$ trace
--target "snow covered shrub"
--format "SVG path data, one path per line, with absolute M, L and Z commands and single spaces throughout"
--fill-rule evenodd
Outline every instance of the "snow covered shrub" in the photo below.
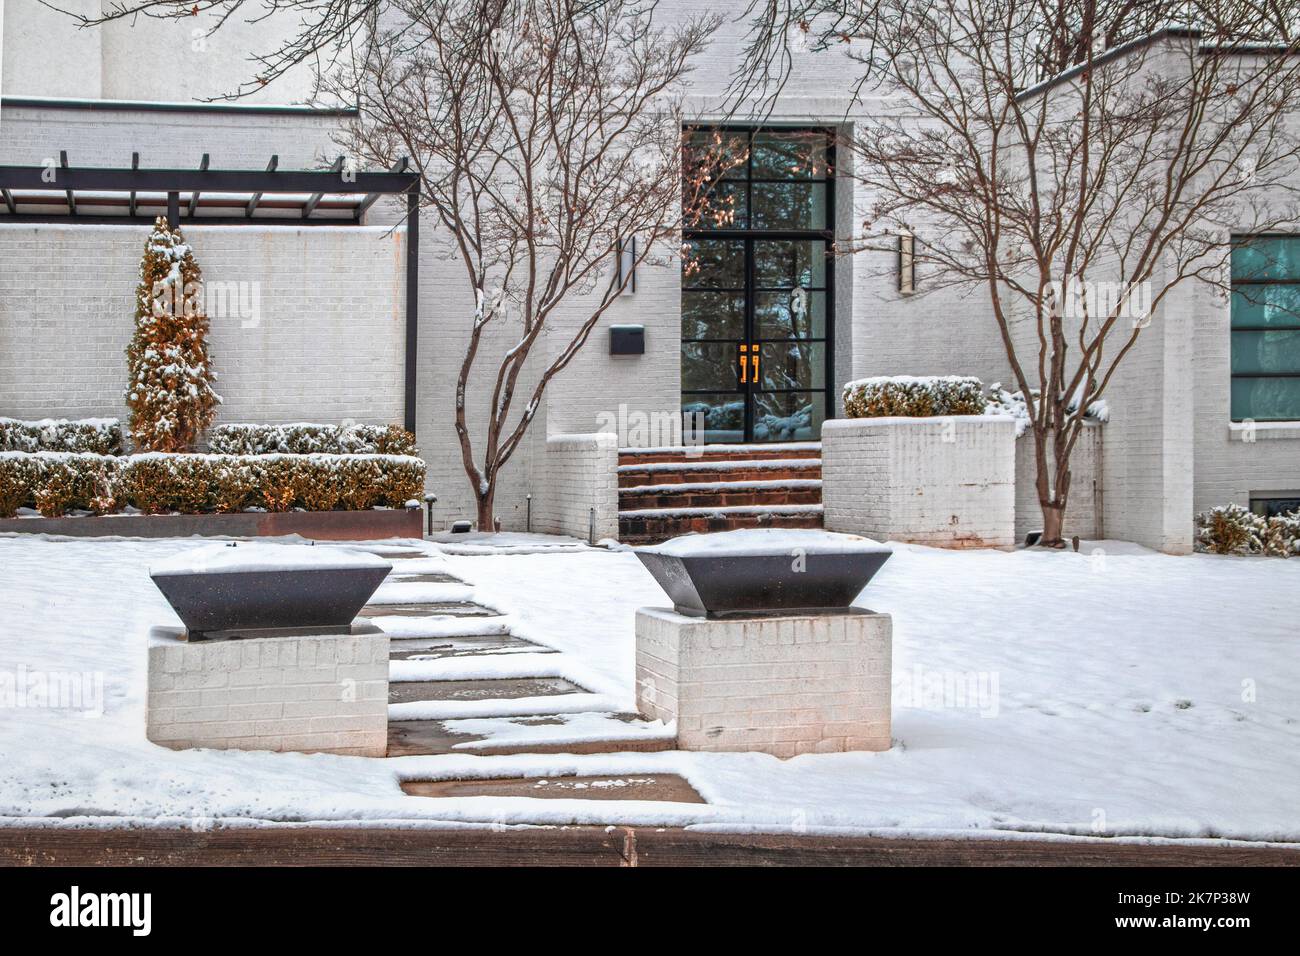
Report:
M 134 335 L 127 350 L 128 384 L 125 395 L 130 412 L 130 429 L 136 449 L 150 451 L 182 451 L 191 448 L 210 423 L 221 400 L 211 385 L 216 376 L 212 369 L 207 346 L 208 319 L 202 305 L 201 272 L 179 229 L 171 229 L 163 216 L 158 218 L 146 244 L 140 267 Z
M 1264 545 L 1267 554 L 1283 557 L 1300 556 L 1300 510 L 1272 516 L 1267 521 Z
M 216 426 L 209 434 L 208 445 L 212 453 L 240 455 L 295 454 L 357 454 L 418 455 L 413 434 L 396 425 L 340 425 L 309 423 L 267 424 L 235 423 Z
M 990 387 L 985 414 L 1010 416 L 1016 420 L 1016 435 L 1018 439 L 1031 427 L 1028 406 L 1023 393 L 1019 391 L 1011 392 L 1003 388 L 1000 383 L 994 383 Z M 1109 421 L 1109 408 L 1105 399 L 1100 399 L 1089 404 L 1084 413 L 1084 420 L 1099 423 Z M 1073 414 L 1078 406 L 1077 398 L 1067 403 L 1066 414 Z M 1037 398 L 1038 390 L 1033 390 L 1032 394 Z
M 0 518 L 14 518 L 18 509 L 33 502 L 34 489 L 39 473 L 39 467 L 34 455 L 18 452 L 0 452 Z
M 1197 531 L 1196 538 L 1198 548 L 1215 554 L 1260 553 L 1264 550 L 1264 542 L 1267 531 L 1267 524 L 1264 518 L 1237 504 L 1230 504 L 1213 508 L 1196 516 Z
M 112 485 L 120 459 L 91 453 L 70 453 L 41 452 L 31 455 L 36 467 L 31 488 L 31 500 L 43 517 L 60 517 L 73 509 L 97 511 L 112 498 Z
M 88 419 L 76 420 L 52 419 L 25 421 L 0 417 L 0 451 L 36 452 L 40 451 L 89 452 L 107 455 L 121 454 L 122 446 L 122 431 L 120 422 L 115 419 Z
M 901 417 L 925 417 L 959 415 L 979 415 L 984 413 L 986 405 L 981 380 L 967 376 L 882 376 L 847 382 L 843 390 L 843 401 L 846 418 Z

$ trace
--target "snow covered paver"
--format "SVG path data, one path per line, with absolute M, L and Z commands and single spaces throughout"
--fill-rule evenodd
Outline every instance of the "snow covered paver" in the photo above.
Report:
M 11 707 L 0 713 L 0 826 L 172 827 L 293 820 L 332 826 L 428 827 L 528 823 L 676 826 L 743 832 L 791 832 L 957 839 L 1075 839 L 1159 843 L 1170 838 L 1300 841 L 1293 796 L 1300 791 L 1300 656 L 1295 653 L 1295 621 L 1300 618 L 1299 563 L 1278 559 L 1160 555 L 1116 542 L 1085 542 L 1081 554 L 956 552 L 901 546 L 857 603 L 895 615 L 895 747 L 886 753 L 809 755 L 785 761 L 756 754 L 653 752 L 481 755 L 465 747 L 437 755 L 366 758 L 257 752 L 165 750 L 143 739 L 145 648 L 150 627 L 179 624 L 144 571 L 151 562 L 205 542 L 170 540 L 50 540 L 24 535 L 0 539 L 0 592 L 7 597 L 0 637 L 0 676 L 39 673 L 101 675 L 100 708 Z M 473 584 L 475 596 L 500 610 L 513 635 L 548 644 L 582 673 L 579 683 L 623 713 L 633 708 L 633 618 L 638 605 L 663 606 L 665 598 L 633 554 L 585 548 L 568 553 L 446 558 L 447 571 Z M 474 797 L 415 800 L 401 792 L 400 781 L 585 776 L 638 777 L 671 773 L 683 776 L 710 804 Z M 960 675 L 986 681 L 964 706 L 925 699 L 927 681 Z

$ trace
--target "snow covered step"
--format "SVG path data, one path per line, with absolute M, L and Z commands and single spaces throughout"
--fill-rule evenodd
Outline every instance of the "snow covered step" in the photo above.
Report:
M 672 483 L 626 487 L 619 490 L 619 507 L 624 511 L 672 508 L 676 509 L 692 507 L 730 507 L 764 505 L 821 504 L 821 479 L 786 479 L 782 480 L 762 480 Z
M 506 634 L 488 636 L 469 635 L 465 636 L 402 639 L 390 641 L 390 661 L 429 661 L 450 658 L 472 657 L 534 653 L 555 654 L 555 650 Z
M 391 681 L 389 687 L 389 705 L 429 702 L 456 702 L 505 701 L 521 698 L 551 697 L 587 693 L 585 689 L 560 677 L 518 677 L 501 679 Z
M 367 619 L 386 630 L 381 620 L 386 617 L 426 618 L 459 617 L 500 616 L 499 611 L 471 602 L 462 602 L 391 604 L 370 604 L 362 608 L 359 616 Z
M 464 585 L 464 581 L 444 572 L 415 573 L 405 574 L 398 568 L 394 568 L 386 579 L 387 582 L 409 584 L 451 584 Z
M 819 479 L 821 475 L 821 458 L 770 458 L 714 461 L 696 460 L 672 462 L 621 465 L 618 469 L 619 489 L 647 485 L 689 483 L 702 483 L 715 484 L 720 482 Z
M 402 782 L 402 790 L 410 796 L 430 798 L 450 798 L 479 796 L 628 801 L 647 801 L 698 804 L 707 803 L 702 797 L 683 777 L 673 774 L 654 773 L 611 776 L 572 776 L 521 778 L 496 778 L 465 780 L 416 780 Z
M 381 614 L 368 620 L 387 634 L 393 642 L 424 639 L 486 637 L 510 634 L 509 627 L 503 616 L 497 615 L 492 617 L 459 615 L 410 617 L 406 616 L 386 616 Z
M 650 721 L 634 713 L 602 712 L 582 712 L 416 721 L 389 721 L 389 756 L 432 755 L 451 753 L 490 755 L 529 753 L 569 753 L 578 754 L 658 751 L 671 749 L 675 744 L 675 731 L 658 721 Z
M 699 446 L 676 446 L 645 448 L 624 447 L 619 449 L 619 465 L 667 462 L 700 461 L 718 461 L 732 459 L 752 459 L 811 457 L 821 456 L 821 442 L 795 442 L 790 443 L 736 444 L 714 444 Z
M 629 544 L 655 543 L 692 532 L 703 533 L 725 531 L 753 527 L 796 528 L 820 528 L 822 524 L 822 506 L 818 504 L 797 504 L 707 508 L 671 508 L 624 511 L 619 512 L 620 541 Z

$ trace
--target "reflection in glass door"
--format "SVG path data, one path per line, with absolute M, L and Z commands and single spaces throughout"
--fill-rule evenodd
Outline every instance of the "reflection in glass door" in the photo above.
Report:
M 828 405 L 833 291 L 831 249 L 833 145 L 826 130 L 755 131 L 730 129 L 692 132 L 712 146 L 719 136 L 730 138 L 747 158 L 711 186 L 711 195 L 726 212 L 685 232 L 682 283 L 682 404 L 688 427 L 702 428 L 705 442 L 761 442 L 817 440 Z

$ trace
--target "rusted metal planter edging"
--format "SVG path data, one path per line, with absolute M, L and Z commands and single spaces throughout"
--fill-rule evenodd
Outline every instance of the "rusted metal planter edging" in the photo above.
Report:
M 157 538 L 200 536 L 229 537 L 280 536 L 294 534 L 318 540 L 367 540 L 391 538 L 422 538 L 422 522 L 420 509 L 392 509 L 387 510 L 267 513 L 81 516 L 77 517 L 0 519 L 0 532 L 34 533 L 78 537 L 102 537 L 111 536 Z

